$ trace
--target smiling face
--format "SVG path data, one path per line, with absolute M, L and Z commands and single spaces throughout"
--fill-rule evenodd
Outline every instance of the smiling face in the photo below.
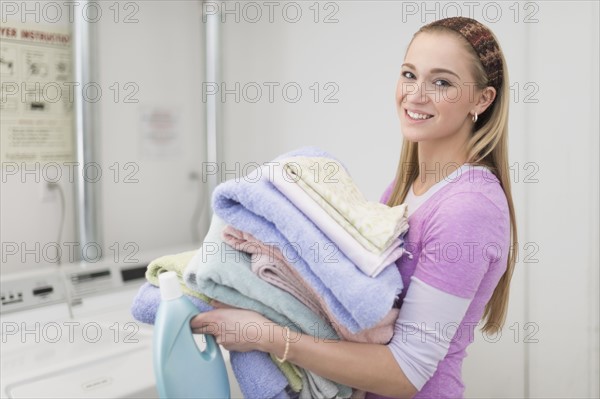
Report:
M 415 36 L 406 54 L 396 91 L 396 102 L 403 135 L 407 140 L 415 142 L 441 140 L 446 140 L 457 134 L 466 138 L 473 128 L 472 111 L 484 112 L 478 106 L 481 93 L 476 87 L 471 68 L 472 57 L 458 38 L 451 34 L 435 32 L 422 32 Z

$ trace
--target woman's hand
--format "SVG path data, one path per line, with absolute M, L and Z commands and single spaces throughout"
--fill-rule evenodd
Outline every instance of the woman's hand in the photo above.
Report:
M 255 312 L 233 308 L 219 308 L 197 315 L 190 321 L 193 332 L 213 335 L 218 343 L 228 350 L 242 352 L 257 350 L 271 353 L 281 358 L 285 355 L 287 360 L 300 367 L 310 370 L 323 377 L 358 389 L 386 396 L 403 397 L 412 397 L 417 391 L 405 375 L 386 345 L 325 340 L 304 334 L 292 333 L 293 338 L 289 339 L 284 332 L 284 328 Z M 216 307 L 222 304 L 210 303 Z
M 229 308 L 225 309 L 218 309 L 202 313 L 192 318 L 191 323 L 192 331 L 195 333 L 210 334 L 214 336 L 217 343 L 222 345 L 226 350 L 244 352 L 254 350 L 264 350 L 268 348 L 268 344 L 274 342 L 274 333 L 276 324 L 256 312 L 240 309 Z

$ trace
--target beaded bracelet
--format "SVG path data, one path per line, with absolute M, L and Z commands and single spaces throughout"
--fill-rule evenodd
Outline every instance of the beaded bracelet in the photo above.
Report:
M 276 360 L 281 363 L 282 363 L 286 361 L 289 350 L 290 342 L 290 335 L 289 337 L 290 331 L 288 326 L 284 327 L 285 335 L 285 339 L 286 343 L 283 357 L 281 358 L 280 358 L 275 355 Z

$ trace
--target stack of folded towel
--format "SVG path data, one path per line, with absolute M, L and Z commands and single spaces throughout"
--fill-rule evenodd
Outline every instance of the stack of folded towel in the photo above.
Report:
M 357 342 L 387 343 L 391 339 L 398 310 L 393 308 L 394 301 L 403 288 L 398 269 L 389 266 L 405 253 L 402 237 L 408 229 L 405 205 L 390 208 L 383 204 L 366 202 L 341 164 L 327 153 L 313 148 L 305 148 L 283 155 L 239 180 L 230 180 L 219 185 L 213 194 L 213 217 L 210 228 L 200 250 L 158 259 L 149 266 L 147 273 L 148 284 L 143 286 L 134 301 L 132 313 L 139 321 L 151 323 L 159 301 L 157 275 L 171 269 L 178 273 L 185 293 L 193 298 L 200 311 L 225 306 L 254 310 L 276 323 L 319 338 L 342 339 Z M 232 367 L 245 397 L 349 397 L 353 390 L 287 363 L 274 362 L 268 354 L 254 351 L 245 353 L 231 352 Z
M 268 175 L 271 183 L 320 228 L 359 269 L 369 276 L 375 277 L 387 266 L 391 265 L 405 252 L 402 237 L 408 230 L 406 215 L 408 207 L 404 204 L 392 207 L 366 200 L 342 165 L 333 158 L 298 156 L 279 160 L 274 167 L 274 173 Z

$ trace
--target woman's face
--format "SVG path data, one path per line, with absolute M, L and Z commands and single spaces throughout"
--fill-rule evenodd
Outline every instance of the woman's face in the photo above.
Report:
M 420 33 L 415 37 L 406 54 L 397 86 L 396 94 L 397 108 L 403 135 L 407 140 L 415 142 L 446 138 L 460 132 L 467 134 L 471 131 L 473 125 L 471 111 L 475 110 L 480 91 L 476 89 L 470 67 L 471 56 L 462 46 L 459 39 L 450 34 L 436 33 Z

